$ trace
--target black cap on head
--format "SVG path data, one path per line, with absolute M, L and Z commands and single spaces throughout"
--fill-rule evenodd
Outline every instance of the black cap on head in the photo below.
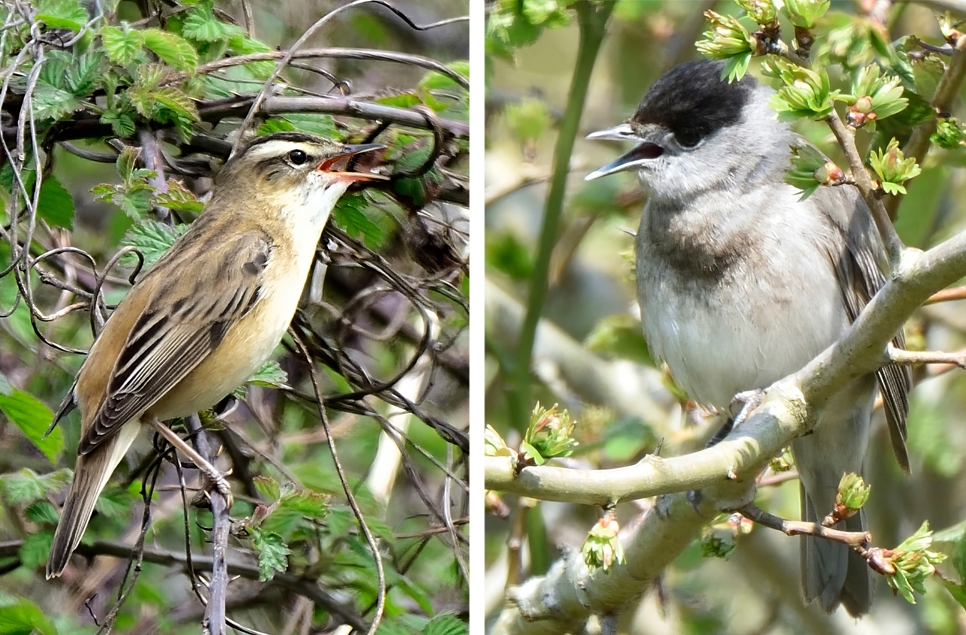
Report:
M 694 146 L 702 139 L 722 128 L 738 123 L 743 108 L 750 98 L 757 83 L 753 77 L 747 74 L 739 81 L 730 83 L 720 78 L 723 63 L 706 60 L 697 60 L 674 66 L 658 79 L 647 92 L 631 120 L 632 124 L 658 124 L 672 131 L 680 143 L 687 146 Z

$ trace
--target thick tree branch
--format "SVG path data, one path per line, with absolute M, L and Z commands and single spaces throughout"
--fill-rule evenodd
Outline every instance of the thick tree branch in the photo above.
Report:
M 702 505 L 702 514 L 698 514 L 684 493 L 660 499 L 644 516 L 641 522 L 621 531 L 621 542 L 627 557 L 626 564 L 611 568 L 607 573 L 602 570 L 590 572 L 577 550 L 571 550 L 551 567 L 546 576 L 532 578 L 522 585 L 508 590 L 508 603 L 491 631 L 492 635 L 522 634 L 531 635 L 555 635 L 566 632 L 581 632 L 580 626 L 591 614 L 604 615 L 618 611 L 646 591 L 651 583 L 698 534 L 701 528 L 715 512 L 711 506 Z M 746 491 L 745 485 L 729 484 L 716 493 L 723 497 Z
M 388 106 L 355 100 L 345 97 L 268 97 L 262 105 L 260 112 L 271 115 L 293 113 L 322 113 L 371 120 L 378 120 L 425 130 L 433 130 L 433 125 L 422 114 L 415 110 Z M 65 141 L 113 136 L 112 126 L 102 124 L 99 117 L 81 115 L 74 119 L 59 122 L 49 129 L 49 139 L 53 141 Z M 254 101 L 254 96 L 240 96 L 198 103 L 198 111 L 202 121 L 216 122 L 225 117 L 242 117 Z M 469 124 L 444 118 L 437 121 L 446 132 L 456 137 L 469 138 Z M 17 126 L 6 126 L 2 128 L 3 139 L 9 143 L 16 143 L 18 132 Z
M 966 231 L 924 253 L 914 249 L 905 249 L 889 281 L 883 286 L 845 335 L 801 370 L 771 386 L 753 417 L 716 446 L 684 457 L 665 459 L 649 457 L 634 466 L 612 470 L 586 471 L 547 467 L 528 467 L 514 478 L 509 458 L 486 457 L 485 487 L 541 499 L 603 504 L 669 492 L 703 488 L 704 503 L 714 509 L 736 509 L 745 503 L 735 503 L 746 491 L 732 489 L 750 483 L 767 461 L 796 437 L 808 432 L 814 420 L 813 413 L 850 380 L 870 373 L 889 361 L 887 345 L 911 314 L 934 293 L 966 275 Z M 571 555 L 556 563 L 546 577 L 534 578 L 509 594 L 510 602 L 497 623 L 496 633 L 550 633 L 568 630 L 591 614 L 607 614 L 645 591 L 650 581 L 680 552 L 710 515 L 702 519 L 690 510 L 686 495 L 678 493 L 657 508 L 670 511 L 648 513 L 639 529 L 621 536 L 627 563 L 612 568 L 608 574 L 589 574 L 581 561 Z
M 871 372 L 890 361 L 886 353 L 888 344 L 909 317 L 930 295 L 966 275 L 966 231 L 925 253 L 907 248 L 895 272 L 844 336 L 797 373 L 773 385 L 753 417 L 716 446 L 683 457 L 663 458 L 650 456 L 633 466 L 605 470 L 583 471 L 547 466 L 526 468 L 516 477 L 510 459 L 503 457 L 486 457 L 485 480 L 487 488 L 541 499 L 603 505 L 661 494 L 701 488 L 720 480 L 730 473 L 745 474 L 757 471 L 772 456 L 812 427 L 807 415 L 817 409 L 843 385 L 860 376 Z

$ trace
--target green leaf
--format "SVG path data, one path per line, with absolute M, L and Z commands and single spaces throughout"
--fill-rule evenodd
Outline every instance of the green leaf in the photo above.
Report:
M 886 148 L 871 152 L 869 156 L 869 163 L 881 181 L 882 189 L 890 194 L 906 193 L 906 189 L 901 183 L 914 178 L 920 174 L 921 170 L 916 161 L 915 157 L 905 157 L 896 139 L 892 138 Z
M 605 420 L 604 434 L 601 445 L 602 450 L 609 460 L 625 464 L 629 462 L 644 449 L 654 449 L 659 443 L 658 436 L 652 428 L 636 417 L 629 417 L 616 420 Z M 583 415 L 586 419 L 591 411 L 585 410 Z
M 634 361 L 641 364 L 654 367 L 655 363 L 649 353 L 649 349 L 643 335 L 643 330 L 640 320 L 626 314 L 616 314 L 604 318 L 597 322 L 590 334 L 585 339 L 584 346 L 592 352 L 604 354 L 608 356 Z
M 520 142 L 536 140 L 552 125 L 550 110 L 544 100 L 533 98 L 526 98 L 519 102 L 507 105 L 505 112 L 506 121 L 511 130 Z
M 131 116 L 125 112 L 107 111 L 100 117 L 100 122 L 106 124 L 110 124 L 115 135 L 120 138 L 128 138 L 133 136 L 136 131 L 135 123 Z
M 47 119 L 58 120 L 64 118 L 83 107 L 82 102 L 70 92 L 38 80 L 33 96 L 33 109 L 34 115 L 38 120 Z
M 453 613 L 444 611 L 437 614 L 427 623 L 421 631 L 422 635 L 468 635 L 469 631 L 467 624 Z
M 152 189 L 138 189 L 125 192 L 121 191 L 116 193 L 111 197 L 110 201 L 121 209 L 134 220 L 139 220 L 151 210 Z
M 333 117 L 329 115 L 308 113 L 292 113 L 284 116 L 283 119 L 293 125 L 296 130 L 319 135 L 328 139 L 337 140 L 341 140 L 342 137 L 337 130 Z
M 948 580 L 943 580 L 943 584 L 952 597 L 966 610 L 966 585 L 960 585 Z
M 729 82 L 742 78 L 748 66 L 751 56 L 757 51 L 757 41 L 740 22 L 737 18 L 720 14 L 708 9 L 704 14 L 709 22 L 710 30 L 703 34 L 703 39 L 696 43 L 696 48 L 704 55 L 712 59 L 727 60 L 722 72 L 722 78 L 727 77 Z
M 33 395 L 15 388 L 10 395 L 0 395 L 0 411 L 23 432 L 26 437 L 54 464 L 59 454 L 63 449 L 63 439 L 59 428 L 55 428 L 45 439 L 44 434 L 53 419 L 53 412 Z
M 75 56 L 72 64 L 65 74 L 66 88 L 74 95 L 78 97 L 86 97 L 95 91 L 99 86 L 103 76 L 105 67 L 105 59 L 102 52 L 97 50 L 87 52 L 81 55 Z
M 258 127 L 256 135 L 261 136 L 277 132 L 290 131 L 294 131 L 295 129 L 294 125 L 285 119 L 272 118 L 267 120 Z
M 53 532 L 50 528 L 43 531 L 27 536 L 22 543 L 18 553 L 22 566 L 28 569 L 35 569 L 43 566 L 47 559 L 53 540 Z M 0 633 L 5 632 L 0 628 Z
M 180 225 L 172 226 L 149 219 L 135 224 L 128 231 L 120 242 L 120 246 L 133 246 L 138 248 L 145 257 L 145 267 L 151 267 L 171 246 L 176 240 L 188 230 L 189 225 Z M 136 258 L 133 254 L 128 257 L 122 258 L 121 265 L 132 266 L 136 263 Z
M 810 28 L 827 12 L 830 6 L 830 0 L 784 0 L 783 7 L 786 15 L 795 26 Z
M 260 576 L 259 581 L 267 581 L 272 579 L 276 571 L 283 572 L 287 570 L 288 564 L 287 556 L 291 553 L 282 536 L 273 532 L 264 532 L 256 528 L 249 528 L 253 546 L 258 553 L 258 561 Z
M 129 29 L 126 25 L 123 30 L 112 26 L 106 26 L 101 30 L 102 42 L 111 62 L 124 66 L 132 62 L 145 43 L 140 31 Z
M 119 155 L 116 161 L 116 170 L 118 174 L 126 185 L 130 183 L 136 166 L 136 162 L 139 155 L 139 150 L 127 145 Z
M 829 181 L 829 171 L 826 157 L 813 147 L 809 145 L 791 148 L 793 154 L 791 167 L 786 171 L 784 181 L 802 192 L 800 200 L 805 200 L 821 185 Z M 819 181 L 817 177 L 819 174 L 827 178 L 823 181 Z
M 45 500 L 40 500 L 29 505 L 24 511 L 25 518 L 31 522 L 39 524 L 47 524 L 52 526 L 57 524 L 58 519 L 58 515 L 56 510 L 50 502 Z
M 0 607 L 0 632 L 4 635 L 57 635 L 58 631 L 50 619 L 41 608 L 26 598 L 19 598 L 13 602 Z
M 190 97 L 180 90 L 174 87 L 161 87 L 150 94 L 161 107 L 171 111 L 177 115 L 186 117 L 193 121 L 199 121 L 199 116 L 195 102 Z M 156 110 L 155 117 L 159 114 Z
M 247 383 L 251 383 L 259 386 L 271 388 L 279 388 L 285 386 L 288 380 L 287 373 L 282 369 L 277 361 L 271 360 L 266 362 L 249 378 Z
M 541 455 L 539 451 L 526 441 L 522 441 L 519 449 L 522 454 L 534 464 L 538 466 L 543 465 L 547 460 Z
M 423 90 L 450 90 L 454 88 L 464 89 L 449 76 L 437 71 L 429 71 L 420 81 L 416 88 Z M 448 68 L 465 78 L 469 78 L 470 69 L 469 62 L 464 60 L 448 63 Z
M 229 49 L 232 55 L 244 55 L 254 53 L 268 52 L 272 50 L 268 45 L 256 40 L 243 35 L 238 35 L 231 38 L 229 42 Z M 274 71 L 276 65 L 274 61 L 258 61 L 249 63 L 242 65 L 244 69 L 251 73 L 253 77 L 263 80 L 267 80 Z
M 420 99 L 419 95 L 411 91 L 408 91 L 390 95 L 382 96 L 376 99 L 377 104 L 401 108 L 411 108 L 422 104 L 422 100 Z
M 125 519 L 130 517 L 132 506 L 139 498 L 136 494 L 128 489 L 117 487 L 111 487 L 106 490 L 100 495 L 95 503 L 95 508 L 97 512 L 107 518 L 121 518 Z
M 69 68 L 73 62 L 71 55 L 64 51 L 55 50 L 48 53 L 37 79 L 41 82 L 60 89 L 67 89 L 66 77 Z
M 333 213 L 333 221 L 348 234 L 353 237 L 361 237 L 368 247 L 378 247 L 385 239 L 385 232 L 362 211 L 370 206 L 362 194 L 350 194 L 344 196 L 339 200 Z
M 78 0 L 44 0 L 36 3 L 37 13 L 35 20 L 42 21 L 50 28 L 62 28 L 79 31 L 89 19 L 87 11 L 83 8 Z
M 65 189 L 54 175 L 49 175 L 42 181 L 38 205 L 38 213 L 50 226 L 73 229 L 73 222 L 75 215 L 75 208 L 71 194 Z
M 779 121 L 793 121 L 799 118 L 821 119 L 831 113 L 833 101 L 839 98 L 839 91 L 831 91 L 829 78 L 824 68 L 820 68 L 817 72 L 790 63 L 779 58 L 762 63 L 762 71 L 766 76 L 780 78 L 784 84 L 769 100 L 770 106 L 779 113 Z
M 960 523 L 955 526 L 934 534 L 934 544 L 942 542 L 952 543 L 943 546 L 943 551 L 949 554 L 951 551 L 951 563 L 959 578 L 959 583 L 944 578 L 943 582 L 947 590 L 962 607 L 966 609 L 966 534 L 963 530 L 966 523 Z
M 280 484 L 275 479 L 268 477 L 259 475 L 254 477 L 253 480 L 256 490 L 260 493 L 265 500 L 272 502 L 279 501 L 281 494 Z
M 223 22 L 214 16 L 210 5 L 204 4 L 191 9 L 188 13 L 182 25 L 182 33 L 185 37 L 204 42 L 212 42 L 226 40 L 241 35 L 245 32 L 237 26 Z
M 142 89 L 142 92 L 149 92 L 155 88 L 164 76 L 168 69 L 162 64 L 151 63 L 139 65 L 136 71 L 134 88 Z
M 15 505 L 23 503 L 27 504 L 46 498 L 48 494 L 59 490 L 70 481 L 72 473 L 69 469 L 63 469 L 43 475 L 39 475 L 30 469 L 24 468 L 16 472 L 0 475 L 0 493 L 9 504 Z
M 168 188 L 167 192 L 157 193 L 154 198 L 154 205 L 167 207 L 172 210 L 189 212 L 196 214 L 200 214 L 204 208 L 204 204 L 196 198 L 194 194 L 178 181 L 171 179 L 168 180 Z
M 323 519 L 328 516 L 329 511 L 328 502 L 330 498 L 328 495 L 307 490 L 299 490 L 287 493 L 282 497 L 280 507 L 293 510 L 306 517 L 318 520 Z
M 178 35 L 153 28 L 142 30 L 144 45 L 158 56 L 164 62 L 182 71 L 193 72 L 198 64 L 198 56 L 193 46 L 186 40 Z
M 566 9 L 566 3 L 555 0 L 540 0 L 528 2 L 519 2 L 519 0 L 499 0 L 491 11 L 487 24 L 486 47 L 488 53 L 494 54 L 512 60 L 513 50 L 534 43 L 545 28 L 560 28 L 570 23 L 572 13 Z
M 533 272 L 534 265 L 532 248 L 522 242 L 513 231 L 502 230 L 500 231 L 486 231 L 485 236 L 485 260 L 487 267 L 492 267 L 521 282 L 529 279 Z

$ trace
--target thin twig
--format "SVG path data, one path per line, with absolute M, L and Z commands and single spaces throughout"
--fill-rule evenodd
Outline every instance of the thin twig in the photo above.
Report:
M 933 351 L 912 351 L 900 349 L 895 347 L 890 344 L 887 349 L 887 355 L 889 360 L 894 363 L 907 365 L 928 364 L 952 364 L 966 370 L 966 355 L 955 352 Z
M 415 66 L 437 72 L 446 76 L 465 89 L 469 89 L 469 80 L 440 62 L 427 57 L 390 51 L 348 48 L 319 48 L 294 51 L 289 59 L 313 59 L 326 58 L 368 60 L 391 62 Z M 160 84 L 178 83 L 195 76 L 230 67 L 261 61 L 285 60 L 289 51 L 274 51 L 248 54 L 226 58 L 200 65 L 193 73 L 178 73 L 166 77 Z
M 372 553 L 377 573 L 378 592 L 374 619 L 368 629 L 367 635 L 373 635 L 377 630 L 382 619 L 386 600 L 386 578 L 379 546 L 365 521 L 364 516 L 355 499 L 339 459 L 325 409 L 323 398 L 319 384 L 314 362 L 308 350 L 291 328 L 290 333 L 304 357 L 309 369 L 310 377 L 316 397 L 319 416 L 327 434 L 327 441 L 334 464 L 348 502 L 358 522 Z
M 159 144 L 152 131 L 142 127 L 138 132 L 138 137 L 141 144 L 140 157 L 144 164 L 145 168 L 154 172 L 154 176 L 148 178 L 148 183 L 153 186 L 157 193 L 167 193 L 168 186 L 164 173 L 164 161 Z M 169 225 L 173 224 L 173 219 L 170 210 L 166 207 L 155 204 L 154 209 L 159 221 Z
M 937 292 L 924 302 L 924 305 L 939 303 L 958 300 L 966 299 L 966 286 L 960 286 Z
M 345 5 L 338 7 L 319 19 L 304 32 L 285 54 L 277 64 L 272 74 L 266 81 L 262 89 L 257 95 L 240 127 L 241 134 L 238 135 L 232 150 L 232 156 L 237 151 L 246 131 L 250 128 L 253 118 L 270 91 L 272 86 L 282 71 L 293 58 L 301 47 L 312 35 L 329 21 L 341 12 L 366 4 L 376 4 L 386 7 L 415 29 L 422 30 L 453 23 L 456 21 L 444 21 L 421 27 L 412 22 L 405 14 L 389 4 L 381 0 L 356 0 Z
M 836 111 L 833 108 L 831 113 L 825 118 L 828 124 L 843 150 L 850 165 L 852 175 L 858 188 L 870 209 L 887 253 L 891 267 L 895 268 L 900 262 L 904 247 L 896 231 L 891 218 L 882 201 L 878 196 L 877 189 L 873 183 L 855 143 L 854 132 L 844 124 Z
M 938 117 L 948 117 L 953 103 L 966 76 L 966 37 L 960 37 L 943 74 L 936 88 L 936 92 L 930 105 Z M 930 146 L 930 137 L 936 131 L 937 123 L 937 117 L 931 117 L 929 120 L 915 127 L 903 149 L 904 156 L 915 158 L 917 164 L 922 165 Z M 901 200 L 900 196 L 893 196 L 888 205 L 889 217 L 895 217 Z
M 853 548 L 860 547 L 864 548 L 871 544 L 871 534 L 867 532 L 851 532 L 833 529 L 818 523 L 786 520 L 762 510 L 752 503 L 739 508 L 737 511 L 746 517 L 764 526 L 780 531 L 789 536 L 808 535 L 820 537 L 845 544 Z

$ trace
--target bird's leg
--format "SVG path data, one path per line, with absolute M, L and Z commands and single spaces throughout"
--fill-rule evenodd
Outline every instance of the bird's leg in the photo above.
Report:
M 225 497 L 227 508 L 231 508 L 233 504 L 233 497 L 229 484 L 222 474 L 195 450 L 168 427 L 156 419 L 152 419 L 150 423 L 167 441 L 194 463 L 203 474 L 208 477 L 216 489 Z
M 726 438 L 734 428 L 745 422 L 750 415 L 764 401 L 765 391 L 760 389 L 755 389 L 736 394 L 729 406 L 729 417 L 725 422 L 706 444 L 706 448 L 713 447 Z M 702 500 L 700 490 L 688 490 L 687 496 L 695 511 L 700 515 L 699 506 Z

